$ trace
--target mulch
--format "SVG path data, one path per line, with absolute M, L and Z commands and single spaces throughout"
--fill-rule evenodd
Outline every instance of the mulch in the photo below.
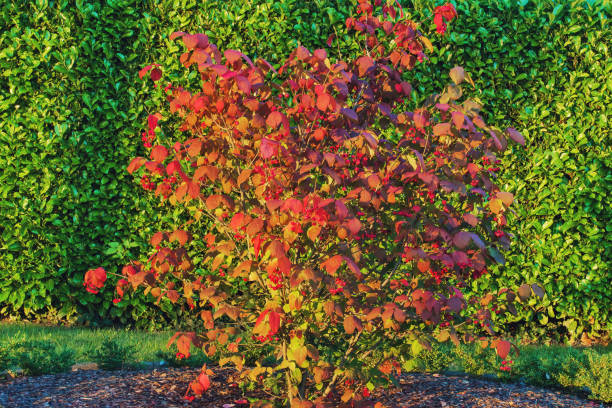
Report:
M 183 397 L 189 383 L 196 377 L 199 370 L 191 369 L 168 368 L 143 371 L 117 371 L 81 370 L 60 374 L 35 377 L 22 377 L 0 381 L 0 408 L 20 407 L 92 407 L 99 408 L 164 407 L 247 408 L 248 404 L 241 403 L 245 397 L 266 397 L 261 391 L 243 395 L 238 387 L 229 385 L 231 369 L 214 368 L 211 391 L 192 402 L 186 401 Z M 449 408 L 478 407 L 487 408 L 510 407 L 577 407 L 603 407 L 608 405 L 558 391 L 545 389 L 514 383 L 504 383 L 463 376 L 416 373 L 402 374 L 398 388 L 383 392 L 374 396 L 388 408 L 415 407 L 430 408 L 445 407 Z M 332 402 L 331 407 L 340 405 Z

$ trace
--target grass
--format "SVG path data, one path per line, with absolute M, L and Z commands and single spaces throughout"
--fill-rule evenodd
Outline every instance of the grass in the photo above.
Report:
M 506 358 L 512 361 L 510 372 L 500 370 L 501 360 L 492 349 L 483 349 L 474 344 L 457 347 L 447 344 L 441 344 L 428 351 L 423 351 L 409 359 L 403 367 L 408 371 L 435 372 L 461 372 L 471 375 L 482 376 L 503 381 L 520 381 L 532 385 L 565 389 L 566 391 L 588 395 L 592 398 L 606 402 L 612 402 L 612 346 L 576 347 L 557 345 L 518 345 L 520 352 L 518 356 L 512 354 Z
M 47 341 L 70 348 L 74 353 L 74 358 L 77 363 L 88 362 L 92 361 L 92 355 L 103 346 L 105 340 L 113 340 L 120 346 L 125 348 L 134 347 L 134 360 L 145 362 L 159 361 L 158 352 L 166 350 L 166 345 L 173 332 L 161 332 L 155 333 L 116 329 L 95 329 L 72 327 L 45 326 L 32 324 L 14 323 L 0 323 L 0 344 L 33 340 Z
M 407 356 L 404 366 L 405 371 L 438 372 L 461 372 L 471 375 L 484 376 L 502 381 L 519 381 L 540 386 L 562 388 L 572 392 L 587 393 L 591 398 L 612 403 L 612 346 L 576 347 L 557 345 L 521 345 L 519 356 L 509 356 L 508 360 L 513 360 L 510 371 L 500 371 L 501 360 L 492 349 L 483 349 L 475 344 L 455 347 L 449 344 L 441 344 L 429 351 L 425 350 L 414 356 Z M 165 349 L 172 332 L 149 333 L 131 330 L 46 326 L 22 323 L 0 323 L 0 372 L 3 359 L 15 365 L 22 361 L 34 366 L 28 372 L 39 374 L 55 366 L 51 360 L 70 352 L 72 362 L 80 363 L 95 361 L 102 367 L 119 368 L 127 366 L 142 366 L 142 362 L 159 362 L 162 358 L 172 366 L 192 365 L 201 365 L 206 359 L 202 351 L 194 352 L 189 361 L 175 359 L 175 349 Z M 36 368 L 37 359 L 42 363 Z

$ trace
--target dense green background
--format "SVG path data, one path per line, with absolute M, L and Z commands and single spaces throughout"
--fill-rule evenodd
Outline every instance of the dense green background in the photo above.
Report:
M 146 238 L 161 224 L 172 226 L 181 215 L 158 209 L 159 204 L 145 195 L 125 169 L 131 157 L 144 153 L 139 136 L 147 115 L 155 106 L 147 97 L 153 89 L 137 79 L 137 71 L 153 61 L 172 68 L 164 74 L 171 79 L 182 48 L 167 39 L 174 30 L 205 32 L 222 48 L 237 48 L 252 56 L 261 56 L 276 64 L 299 42 L 310 48 L 322 47 L 331 33 L 338 32 L 332 55 L 350 56 L 358 48 L 342 24 L 354 7 L 349 0 L 314 0 L 138 1 L 34 1 L 0 5 L 0 307 L 0 314 L 33 317 L 79 316 L 80 320 L 100 324 L 122 323 L 151 328 L 175 319 L 177 311 L 157 312 L 143 296 L 135 296 L 113 307 L 111 287 L 96 297 L 82 290 L 82 274 L 93 266 L 105 266 L 109 271 L 147 252 Z M 517 195 L 517 215 L 512 222 L 517 239 L 507 257 L 506 267 L 498 269 L 473 288 L 478 291 L 535 280 L 542 283 L 549 294 L 540 312 L 522 314 L 532 335 L 569 332 L 573 336 L 611 331 L 612 280 L 611 137 L 609 119 L 612 108 L 611 7 L 596 1 L 576 2 L 465 0 L 455 2 L 460 15 L 444 38 L 431 34 L 437 49 L 428 61 L 410 74 L 418 76 L 415 102 L 440 89 L 452 65 L 463 65 L 480 90 L 471 94 L 484 102 L 488 120 L 500 126 L 511 125 L 525 133 L 528 148 L 509 151 L 501 186 Z M 434 32 L 430 16 L 434 1 L 401 2 L 423 22 L 425 32 Z

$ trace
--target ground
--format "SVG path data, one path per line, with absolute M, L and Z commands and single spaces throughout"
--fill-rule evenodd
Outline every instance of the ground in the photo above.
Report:
M 25 407 L 110 407 L 114 408 L 149 407 L 176 407 L 235 408 L 248 407 L 240 400 L 257 395 L 243 395 L 240 389 L 227 382 L 231 370 L 215 368 L 211 390 L 201 398 L 190 402 L 182 398 L 189 382 L 193 380 L 198 370 L 170 368 L 144 371 L 118 371 L 80 370 L 61 374 L 3 380 L 0 384 L 0 408 Z M 566 393 L 519 384 L 509 384 L 462 376 L 416 373 L 402 375 L 399 388 L 375 395 L 387 408 L 420 407 L 426 408 L 447 407 L 514 407 L 539 407 L 605 407 L 609 405 Z M 333 402 L 329 406 L 334 407 L 339 405 Z

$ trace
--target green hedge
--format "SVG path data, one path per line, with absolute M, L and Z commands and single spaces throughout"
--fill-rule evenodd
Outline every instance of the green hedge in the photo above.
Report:
M 180 47 L 167 39 L 174 30 L 206 32 L 221 48 L 237 48 L 277 64 L 298 42 L 310 48 L 322 47 L 331 33 L 337 33 L 333 54 L 350 55 L 358 48 L 342 24 L 355 3 L 347 0 L 308 1 L 292 0 L 163 1 L 109 0 L 102 2 L 37 0 L 28 5 L 0 5 L 0 290 L 0 314 L 7 315 L 44 316 L 77 314 L 80 319 L 98 324 L 121 323 L 150 328 L 175 319 L 175 312 L 157 313 L 144 296 L 135 296 L 113 307 L 111 289 L 96 297 L 82 290 L 82 275 L 90 267 L 100 265 L 112 270 L 147 250 L 146 237 L 161 224 L 172 226 L 180 221 L 181 213 L 158 219 L 157 202 L 147 197 L 124 169 L 130 157 L 143 153 L 139 135 L 150 108 L 146 99 L 151 89 L 136 78 L 139 68 L 154 61 L 176 67 Z M 550 295 L 537 315 L 525 314 L 516 320 L 527 320 L 532 334 L 569 332 L 573 335 L 610 331 L 611 275 L 611 173 L 610 124 L 612 77 L 609 48 L 611 7 L 598 2 L 561 3 L 526 1 L 457 1 L 460 19 L 451 22 L 448 35 L 433 42 L 441 48 L 411 75 L 427 75 L 431 80 L 415 91 L 415 101 L 439 89 L 453 63 L 465 66 L 481 92 L 472 95 L 483 101 L 489 120 L 501 126 L 511 123 L 525 134 L 529 142 L 526 150 L 515 149 L 500 183 L 518 196 L 517 215 L 512 223 L 517 240 L 507 258 L 507 264 L 474 287 L 476 291 L 527 281 L 542 282 Z M 416 1 L 419 18 L 431 15 L 433 1 Z M 433 32 L 433 27 L 424 24 L 423 30 Z M 413 2 L 402 2 L 409 11 Z

